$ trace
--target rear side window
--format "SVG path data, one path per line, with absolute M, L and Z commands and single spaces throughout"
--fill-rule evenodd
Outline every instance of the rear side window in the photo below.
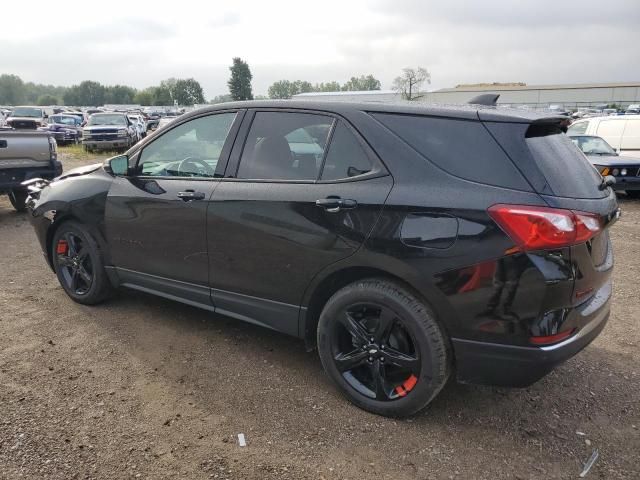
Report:
M 284 112 L 256 112 L 242 154 L 237 177 L 244 179 L 277 180 L 302 180 L 313 181 L 317 180 L 324 155 L 328 135 L 334 119 L 324 115 Z
M 587 129 L 588 125 L 588 122 L 577 122 L 579 123 L 575 123 L 568 128 L 568 132 L 566 132 L 570 135 L 581 135 L 585 133 Z
M 501 148 L 479 121 L 474 121 L 423 116 L 390 114 L 372 114 L 375 118 L 406 142 L 420 154 L 443 170 L 457 177 L 475 182 L 514 189 L 531 191 L 531 187 Z
M 573 143 L 569 137 L 556 125 L 533 125 L 528 128 L 525 137 L 525 141 L 534 160 L 544 175 L 554 194 L 562 197 L 585 198 L 599 198 L 606 196 L 607 192 L 599 190 L 599 186 L 602 180 L 600 175 L 583 154 Z
M 374 169 L 370 159 L 358 140 L 350 130 L 340 121 L 335 130 L 327 154 L 322 174 L 321 179 L 326 181 L 349 178 L 368 173 Z

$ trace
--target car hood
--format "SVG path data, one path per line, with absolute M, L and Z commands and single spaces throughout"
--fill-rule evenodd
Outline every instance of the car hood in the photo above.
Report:
M 607 166 L 636 166 L 640 165 L 640 158 L 636 158 L 624 156 L 606 155 L 587 155 L 588 160 L 594 165 Z
M 44 118 L 38 117 L 15 117 L 11 116 L 6 119 L 7 122 L 12 121 L 27 121 L 42 122 Z
M 88 174 L 94 172 L 102 167 L 103 163 L 98 163 L 75 168 L 67 171 L 62 175 L 55 180 L 62 180 L 67 178 L 79 176 Z

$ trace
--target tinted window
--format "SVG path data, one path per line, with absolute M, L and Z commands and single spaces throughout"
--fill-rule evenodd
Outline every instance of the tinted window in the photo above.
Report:
M 327 154 L 321 178 L 323 180 L 332 180 L 348 178 L 364 174 L 370 172 L 373 167 L 371 161 L 356 137 L 341 121 L 337 126 L 332 137 Z
M 144 148 L 140 157 L 138 168 L 143 175 L 158 176 L 210 177 L 214 176 L 218 160 L 230 128 L 236 115 L 235 113 L 221 113 L 198 118 L 187 122 L 169 130 Z
M 333 118 L 321 115 L 283 112 L 258 112 L 255 116 L 245 143 L 238 171 L 238 178 L 251 179 L 304 180 L 316 180 L 324 155 L 329 131 L 333 122 Z
M 568 132 L 567 133 L 571 135 L 580 135 L 585 133 L 587 129 L 588 125 L 588 122 L 578 122 L 580 123 L 575 123 L 568 128 Z
M 561 131 L 559 127 L 551 125 L 533 125 L 527 130 L 525 141 L 534 160 L 544 175 L 554 194 L 565 197 L 586 198 L 599 198 L 607 195 L 608 193 L 599 189 L 602 179 L 600 175 L 583 154 L 573 143 L 570 138 Z
M 373 116 L 406 142 L 425 158 L 451 174 L 470 181 L 522 190 L 530 190 L 530 187 L 508 157 L 480 122 L 435 117 L 389 114 L 374 114 Z

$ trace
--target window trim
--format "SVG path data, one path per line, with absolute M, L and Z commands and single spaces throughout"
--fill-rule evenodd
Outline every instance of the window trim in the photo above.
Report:
M 149 141 L 143 144 L 133 153 L 130 156 L 134 163 L 133 168 L 134 172 L 129 176 L 137 178 L 145 179 L 210 181 L 214 180 L 218 180 L 223 176 L 226 169 L 230 154 L 237 138 L 239 130 L 245 115 L 247 109 L 227 109 L 223 110 L 209 111 L 201 114 L 183 118 L 157 136 L 149 137 Z M 148 146 L 161 138 L 174 129 L 191 121 L 211 116 L 229 113 L 236 113 L 235 117 L 230 127 L 218 160 L 215 171 L 214 176 L 210 177 L 161 176 L 147 175 L 142 175 L 139 170 L 140 166 L 141 154 Z
M 248 110 L 237 135 L 241 140 L 235 144 L 228 161 L 227 171 L 221 180 L 232 182 L 289 184 L 328 184 L 361 181 L 387 176 L 389 173 L 381 160 L 358 131 L 347 119 L 340 115 L 330 111 L 298 108 L 291 108 L 257 107 Z M 333 120 L 327 141 L 327 146 L 324 150 L 323 156 L 318 175 L 315 180 L 275 179 L 246 179 L 237 177 L 242 156 L 255 116 L 259 112 L 311 114 L 333 118 Z M 326 159 L 335 130 L 339 122 L 343 123 L 355 137 L 374 167 L 371 172 L 352 177 L 330 180 L 321 180 Z

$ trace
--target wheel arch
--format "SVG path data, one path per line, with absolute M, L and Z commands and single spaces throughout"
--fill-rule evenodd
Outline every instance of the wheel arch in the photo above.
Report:
M 307 350 L 314 350 L 316 346 L 316 335 L 319 318 L 325 304 L 333 294 L 342 288 L 356 281 L 368 278 L 376 278 L 389 280 L 405 288 L 423 302 L 432 310 L 449 343 L 451 335 L 449 326 L 445 320 L 453 317 L 454 313 L 446 299 L 436 291 L 435 287 L 425 287 L 422 282 L 406 280 L 406 277 L 380 268 L 369 266 L 347 266 L 328 273 L 321 279 L 316 279 L 315 285 L 307 290 L 305 302 L 306 308 L 301 311 L 299 334 L 304 339 Z

